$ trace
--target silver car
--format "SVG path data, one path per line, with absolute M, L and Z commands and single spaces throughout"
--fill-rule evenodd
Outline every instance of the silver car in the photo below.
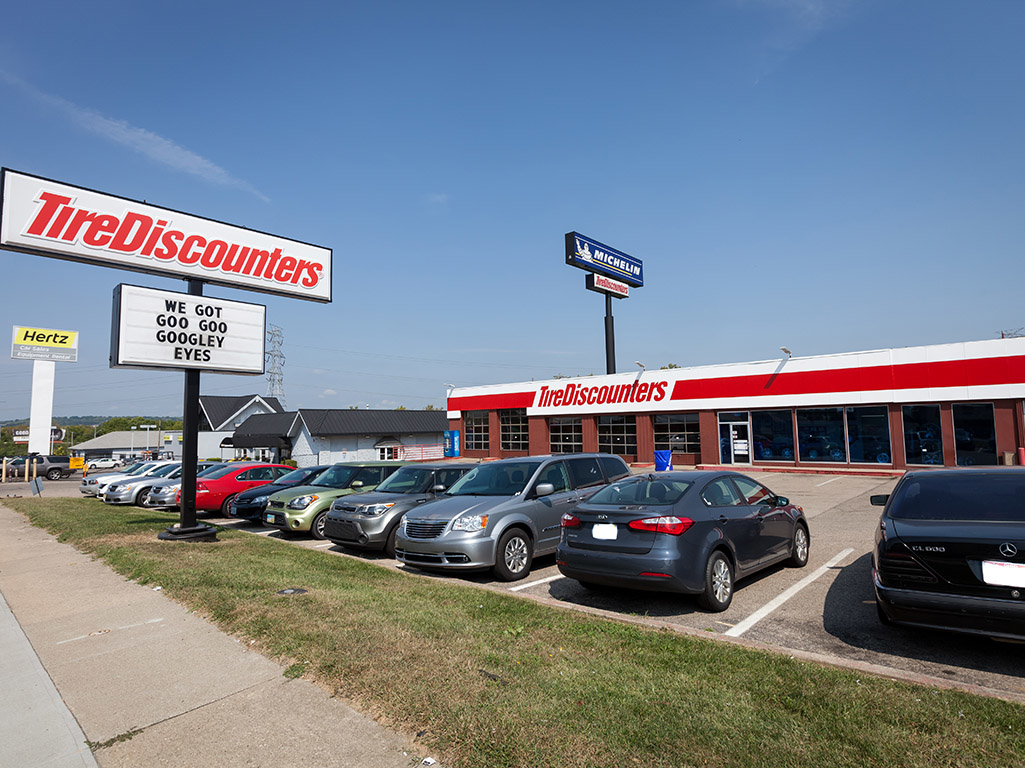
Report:
M 178 495 L 181 485 L 180 473 L 173 479 L 168 479 L 155 483 L 146 498 L 140 501 L 140 505 L 147 508 L 160 509 L 178 507 Z M 201 476 L 207 471 L 227 466 L 224 462 L 204 461 L 197 464 L 197 477 Z
M 107 485 L 103 495 L 103 502 L 110 504 L 135 504 L 144 505 L 155 483 L 173 480 L 181 476 L 181 463 L 176 464 L 169 464 L 158 468 L 149 474 L 114 481 Z
M 528 575 L 534 557 L 555 552 L 560 540 L 562 515 L 608 483 L 629 476 L 631 471 L 620 457 L 607 454 L 565 454 L 507 459 L 479 465 L 459 480 L 438 500 L 407 512 L 396 536 L 395 554 L 398 561 L 421 568 L 467 570 L 492 568 L 498 578 L 510 582 Z
M 79 488 L 79 491 L 86 496 L 96 496 L 100 495 L 100 485 L 106 486 L 110 482 L 116 479 L 120 480 L 132 476 L 136 476 L 142 473 L 144 469 L 154 464 L 154 462 L 136 462 L 125 467 L 122 471 L 114 473 L 106 473 L 98 475 L 90 475 L 84 476 Z

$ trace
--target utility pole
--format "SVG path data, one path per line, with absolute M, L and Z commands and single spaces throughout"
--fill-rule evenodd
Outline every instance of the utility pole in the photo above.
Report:
M 268 382 L 267 395 L 271 397 L 276 397 L 283 407 L 285 407 L 285 397 L 283 383 L 283 364 L 286 356 L 282 353 L 283 337 L 283 331 L 279 326 L 270 325 L 267 334 L 269 349 L 266 353 L 267 370 L 266 377 Z

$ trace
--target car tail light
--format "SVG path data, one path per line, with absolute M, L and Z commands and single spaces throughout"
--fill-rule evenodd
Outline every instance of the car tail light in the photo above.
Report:
M 577 528 L 581 526 L 581 520 L 576 516 L 570 513 L 564 513 L 561 518 L 560 523 L 561 527 L 566 528 Z
M 203 492 L 208 492 L 208 488 L 205 483 L 201 482 L 196 483 L 196 493 Z
M 662 516 L 635 520 L 629 522 L 628 527 L 635 530 L 659 533 L 665 533 L 671 535 L 680 535 L 693 525 L 693 520 L 686 518 L 679 518 L 675 516 Z

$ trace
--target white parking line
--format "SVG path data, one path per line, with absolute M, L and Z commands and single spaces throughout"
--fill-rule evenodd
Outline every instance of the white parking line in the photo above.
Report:
M 557 579 L 563 578 L 561 574 L 558 574 L 536 581 L 510 588 L 510 591 L 518 591 L 549 582 L 553 581 Z
M 840 479 L 840 477 L 835 477 L 818 484 L 816 484 L 816 487 L 821 487 L 825 485 Z
M 732 628 L 724 633 L 726 636 L 738 637 L 744 633 L 762 619 L 778 608 L 804 588 L 813 582 L 854 551 L 851 547 L 838 553 L 835 557 L 808 576 L 792 586 L 781 594 Z

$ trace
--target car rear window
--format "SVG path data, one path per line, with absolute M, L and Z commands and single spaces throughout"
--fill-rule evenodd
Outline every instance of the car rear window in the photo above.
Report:
M 651 480 L 641 479 L 635 480 L 631 479 L 606 486 L 589 499 L 588 504 L 615 506 L 632 505 L 659 506 L 675 504 L 691 486 L 690 482 L 678 480 L 659 479 Z
M 1025 473 L 996 471 L 983 473 L 969 472 L 907 478 L 899 487 L 890 501 L 887 513 L 890 518 L 914 520 L 973 520 L 995 522 L 1025 522 Z

